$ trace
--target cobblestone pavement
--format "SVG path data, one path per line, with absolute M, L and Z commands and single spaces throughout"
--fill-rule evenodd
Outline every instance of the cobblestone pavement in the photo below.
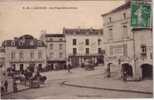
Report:
M 84 81 L 82 82 L 93 80 L 93 81 L 90 82 L 93 84 L 97 83 L 98 80 L 97 79 L 101 79 L 101 76 L 102 78 L 104 74 L 104 67 L 100 66 L 101 67 L 96 67 L 96 69 L 92 71 L 86 71 L 83 69 L 79 68 L 71 70 L 73 72 L 69 73 L 68 72 L 63 70 L 61 71 L 56 71 L 45 73 L 42 74 L 45 75 L 49 78 L 48 79 L 45 85 L 40 88 L 35 89 L 31 89 L 13 94 L 8 95 L 2 98 L 15 99 L 63 99 L 61 98 L 70 99 L 79 99 L 94 98 L 92 99 L 101 98 L 151 98 L 152 96 L 152 94 L 143 94 L 139 93 L 121 92 L 113 91 L 101 90 L 85 88 L 72 87 L 63 85 L 61 84 L 65 81 L 70 82 L 79 82 Z M 93 79 L 97 78 L 94 81 Z M 103 77 L 102 79 L 103 80 L 104 78 Z

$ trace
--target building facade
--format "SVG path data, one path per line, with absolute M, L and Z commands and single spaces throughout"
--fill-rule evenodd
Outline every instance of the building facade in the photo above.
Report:
M 95 29 L 91 28 L 87 29 L 82 29 L 78 28 L 74 29 L 64 28 L 63 31 L 64 35 L 65 33 L 66 43 L 66 56 L 67 60 L 71 62 L 71 65 L 75 67 L 80 66 L 88 59 L 91 60 L 92 63 L 96 64 L 100 63 L 104 63 L 103 56 L 103 30 L 99 29 Z
M 37 39 L 30 35 L 24 35 L 18 38 L 16 37 L 15 36 L 14 40 L 7 40 L 3 41 L 2 46 L 3 48 L 4 46 L 5 52 L 5 62 L 6 68 L 10 68 L 10 67 L 16 70 L 24 70 L 28 67 L 32 67 L 35 70 L 37 70 L 37 68 L 41 69 L 46 67 L 46 51 L 45 53 L 46 47 L 45 45 L 42 41 L 38 40 Z
M 0 66 L 3 70 L 5 67 L 4 68 L 5 65 L 5 49 L 2 47 L 0 47 Z
M 5 75 L 2 75 L 6 72 L 5 63 L 5 49 L 2 47 L 0 47 L 0 76 L 1 76 L 0 80 L 1 84 L 3 80 L 4 81 L 5 76 L 4 78 Z
M 135 48 L 134 52 L 135 50 L 135 55 L 136 61 L 134 67 L 136 67 L 136 77 L 140 78 L 141 79 L 149 78 L 152 79 L 153 73 L 153 43 L 152 45 L 153 41 L 152 36 L 153 33 L 151 28 L 146 28 L 148 29 L 136 29 L 132 30 L 134 31 L 134 40 Z
M 131 10 L 130 8 L 131 2 L 128 0 L 126 3 L 118 7 L 107 13 L 102 15 L 103 19 L 104 40 L 105 49 L 106 53 L 106 64 L 111 63 L 116 66 L 119 67 L 119 71 L 121 71 L 121 69 L 126 70 L 127 70 L 129 76 L 136 80 L 142 79 L 144 71 L 142 67 L 140 66 L 142 65 L 147 62 L 141 61 L 141 56 L 140 58 L 141 52 L 141 45 L 143 44 L 149 47 L 151 47 L 152 41 L 152 36 L 151 29 L 145 29 L 147 30 L 139 29 L 138 31 L 132 30 L 131 23 Z M 147 59 L 152 57 L 149 56 L 152 56 L 152 50 L 150 51 L 151 50 L 145 52 L 149 52 L 144 60 L 148 60 L 148 62 L 147 63 L 152 66 L 152 62 L 151 64 L 152 59 Z M 148 70 L 150 70 L 152 71 L 149 67 Z
M 46 53 L 47 53 L 46 58 L 47 56 L 47 62 L 49 69 L 63 69 L 65 65 L 66 61 L 66 43 L 64 34 L 50 34 L 45 32 L 43 33 L 42 34 L 40 38 L 47 46 Z

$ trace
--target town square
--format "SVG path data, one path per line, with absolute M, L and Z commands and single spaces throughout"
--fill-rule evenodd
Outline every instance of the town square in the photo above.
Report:
M 0 31 L 3 34 L 0 34 L 0 56 L 1 98 L 4 99 L 92 99 L 115 98 L 153 98 L 153 45 L 152 0 L 141 0 L 97 1 L 48 1 L 24 2 L 19 0 L 15 2 L 0 2 L 0 20 L 2 20 Z M 1 9 L 5 8 L 6 12 Z M 73 4 L 70 2 L 77 2 Z M 61 31 L 59 33 L 55 30 Z M 105 6 L 107 10 L 105 12 Z M 7 33 L 11 31 L 13 33 Z M 36 33 L 33 34 L 34 30 Z

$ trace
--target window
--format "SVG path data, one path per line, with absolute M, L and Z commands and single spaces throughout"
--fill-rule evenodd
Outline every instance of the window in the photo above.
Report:
M 150 59 L 153 59 L 153 55 L 154 54 L 150 53 Z
M 127 45 L 128 44 L 124 44 L 123 47 L 123 54 L 124 56 L 128 56 Z
M 32 52 L 34 51 L 30 52 L 30 56 L 33 60 L 34 56 L 34 52 Z
M 142 47 L 142 53 L 146 53 L 146 47 Z
M 113 38 L 113 30 L 111 29 L 109 29 L 109 40 L 112 40 Z
M 147 55 L 147 49 L 146 45 L 141 45 L 141 55 L 142 57 L 146 57 Z
M 15 52 L 11 52 L 11 59 L 15 59 Z
M 42 52 L 40 50 L 38 53 L 38 58 L 41 59 L 42 57 Z
M 63 44 L 59 44 L 59 48 L 60 50 L 63 49 Z
M 73 55 L 76 55 L 77 53 L 77 48 L 73 48 Z
M 23 59 L 24 57 L 24 55 L 22 51 L 20 51 L 19 55 L 19 59 Z
M 123 37 L 124 39 L 128 38 L 128 30 L 126 25 L 123 25 Z
M 89 45 L 89 39 L 86 39 L 85 42 L 86 45 Z
M 89 54 L 89 48 L 86 48 L 86 54 Z
M 53 44 L 50 44 L 50 49 L 53 49 Z
M 76 41 L 77 43 L 76 39 L 73 39 L 73 45 L 76 45 L 77 44 Z
M 101 39 L 98 39 L 98 45 L 101 45 Z
M 60 59 L 61 58 L 63 57 L 63 53 L 61 51 L 59 54 Z
M 98 48 L 98 54 L 101 54 L 102 52 L 101 48 Z
M 49 38 L 49 41 L 53 41 L 53 39 L 51 38 Z
M 52 52 L 50 52 L 50 57 L 51 59 L 54 55 L 54 53 Z
M 123 13 L 123 18 L 126 19 L 126 13 Z
M 20 71 L 23 71 L 24 69 L 24 65 L 22 64 L 20 64 Z
M 142 53 L 146 53 L 146 46 L 145 45 L 141 45 L 141 47 Z
M 109 17 L 109 22 L 111 22 L 111 17 Z
M 59 41 L 63 41 L 62 37 L 61 39 L 60 37 Z

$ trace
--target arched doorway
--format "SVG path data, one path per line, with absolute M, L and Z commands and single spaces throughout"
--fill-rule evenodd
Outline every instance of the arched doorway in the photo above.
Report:
M 133 75 L 133 70 L 131 65 L 127 63 L 123 63 L 125 64 L 122 64 L 122 73 L 126 72 L 129 77 L 132 77 Z
M 153 77 L 153 66 L 149 64 L 143 64 L 141 65 L 142 73 L 142 79 L 152 79 Z

